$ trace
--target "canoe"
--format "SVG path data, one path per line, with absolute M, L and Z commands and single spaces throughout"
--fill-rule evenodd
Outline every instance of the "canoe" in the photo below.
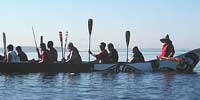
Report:
M 180 55 L 175 57 L 173 57 L 170 59 L 159 60 L 159 59 L 148 61 L 147 61 L 143 63 L 126 63 L 122 62 L 115 64 L 95 64 L 94 67 L 95 70 L 100 70 L 98 71 L 107 70 L 115 70 L 119 72 L 143 72 L 164 71 L 170 71 L 187 72 L 192 72 L 194 68 L 195 68 L 199 61 L 200 55 L 200 48 L 199 48 Z M 182 61 L 177 61 L 177 59 L 180 60 Z
M 143 72 L 150 71 L 148 72 L 167 70 L 174 71 L 189 72 L 193 71 L 194 67 L 195 68 L 199 61 L 200 55 L 200 49 L 197 49 L 190 51 L 181 55 L 175 57 L 175 58 L 182 59 L 182 61 L 177 61 L 172 59 L 166 60 L 160 60 L 156 59 L 156 60 L 149 61 L 142 63 L 129 63 L 123 62 L 108 64 L 107 63 L 101 64 L 96 64 L 85 62 L 81 64 L 70 64 L 58 62 L 56 63 L 2 63 L 1 61 L 0 66 L 0 72 L 5 73 L 29 73 L 48 72 L 61 72 L 66 73 L 71 72 L 75 73 L 84 72 L 105 71 L 125 72 L 137 72 L 135 71 Z

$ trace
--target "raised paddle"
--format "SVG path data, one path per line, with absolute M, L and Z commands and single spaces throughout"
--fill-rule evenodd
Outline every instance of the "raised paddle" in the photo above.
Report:
M 4 55 L 6 59 L 6 35 L 3 31 L 3 39 L 4 51 Z
M 126 40 L 127 52 L 127 57 L 126 61 L 128 62 L 128 50 L 130 39 L 130 31 L 126 31 L 125 36 L 126 36 Z
M 43 40 L 43 36 L 40 36 L 40 42 L 41 44 L 44 43 Z
M 90 52 L 91 42 L 91 36 L 93 23 L 93 19 L 88 19 L 88 24 L 89 36 L 89 52 Z M 90 53 L 89 54 L 89 63 L 90 61 Z
M 65 35 L 66 36 L 65 39 L 64 52 L 64 57 L 65 59 L 65 55 L 67 43 L 68 34 L 68 30 Z
M 63 39 L 62 32 L 60 30 L 59 34 L 61 46 L 62 56 L 62 60 L 64 58 L 63 45 Z
M 32 26 L 32 31 L 34 39 L 35 46 L 37 51 L 38 56 L 38 60 L 40 58 L 40 54 L 39 51 L 36 40 L 35 35 L 34 28 Z

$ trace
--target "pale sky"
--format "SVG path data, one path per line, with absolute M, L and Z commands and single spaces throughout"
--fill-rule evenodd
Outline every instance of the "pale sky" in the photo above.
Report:
M 60 46 L 58 31 L 64 31 L 62 32 L 69 31 L 69 36 L 68 40 L 74 43 L 79 49 L 84 50 L 88 50 L 88 32 L 87 23 L 89 18 L 92 18 L 94 22 L 92 34 L 92 49 L 98 49 L 98 46 L 101 41 L 108 43 L 113 42 L 116 48 L 122 48 L 126 47 L 125 42 L 125 31 L 131 31 L 131 37 L 130 48 L 136 45 L 142 48 L 161 48 L 162 43 L 158 40 L 166 35 L 164 33 L 169 33 L 172 40 L 174 44 L 176 49 L 183 48 L 192 49 L 199 48 L 200 44 L 200 28 L 199 30 L 200 22 L 200 0 L 0 0 L 0 32 L 5 32 L 7 36 L 7 43 L 11 43 L 15 45 L 30 46 L 34 46 L 33 36 L 31 28 L 33 25 L 39 44 L 39 36 L 42 35 L 44 36 L 44 41 L 52 40 L 55 42 L 55 46 Z M 0 47 L 3 47 L 2 39 L 1 37 Z

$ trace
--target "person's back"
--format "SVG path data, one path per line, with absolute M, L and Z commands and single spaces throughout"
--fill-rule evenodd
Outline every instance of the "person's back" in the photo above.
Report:
M 18 57 L 16 52 L 14 51 L 9 51 L 7 55 L 8 57 L 8 62 L 14 63 L 18 62 Z
M 28 61 L 28 59 L 27 55 L 23 52 L 21 47 L 19 45 L 18 47 L 17 45 L 16 50 L 18 52 L 18 56 L 21 63 L 22 62 Z
M 69 43 L 68 46 L 69 51 L 69 55 L 67 57 L 67 61 L 65 62 L 69 63 L 76 64 L 82 63 L 82 60 L 78 50 L 76 47 L 74 47 L 72 43 Z
M 108 51 L 109 49 L 108 59 L 109 63 L 117 63 L 118 61 L 118 53 L 116 49 L 114 49 L 114 47 L 112 43 L 111 43 L 109 44 L 108 45 Z
M 132 59 L 130 59 L 132 60 L 128 62 L 134 63 L 138 63 L 145 62 L 144 56 L 143 55 L 139 50 L 137 46 L 133 48 L 133 54 L 134 54 Z
M 28 61 L 28 58 L 26 54 L 22 51 L 22 52 L 18 54 L 18 55 L 20 62 L 23 62 Z
M 53 46 L 53 42 L 51 41 L 48 42 L 49 54 L 49 61 L 52 62 L 56 62 L 57 61 L 57 57 L 58 57 L 57 51 Z
M 8 50 L 6 62 L 10 63 L 14 63 L 19 62 L 17 54 L 14 50 L 13 52 L 13 45 L 8 45 L 7 48 Z

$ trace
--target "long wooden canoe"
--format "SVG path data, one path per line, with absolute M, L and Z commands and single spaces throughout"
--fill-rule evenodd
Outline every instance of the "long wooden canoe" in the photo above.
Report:
M 110 64 L 99 64 L 85 63 L 87 62 L 80 64 L 70 64 L 58 62 L 56 63 L 0 63 L 0 72 L 7 73 L 16 73 L 14 72 L 21 73 L 29 73 L 48 72 L 64 72 L 62 73 L 72 72 L 76 73 L 83 72 L 105 71 L 110 71 L 110 70 L 118 72 L 126 72 L 145 71 L 160 71 L 168 69 L 175 71 L 191 72 L 195 68 L 198 63 L 200 59 L 200 49 L 196 49 L 194 50 L 193 50 L 183 54 L 176 57 L 174 58 L 181 59 L 183 60 L 181 61 L 177 61 L 172 59 L 160 60 L 155 60 L 149 61 L 142 63 L 130 63 L 122 62 Z

